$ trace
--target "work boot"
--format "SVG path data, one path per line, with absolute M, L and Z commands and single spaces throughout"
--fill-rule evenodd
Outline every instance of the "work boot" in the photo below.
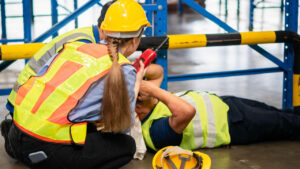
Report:
M 5 149 L 7 153 L 10 157 L 15 158 L 14 154 L 9 143 L 8 136 L 9 131 L 12 124 L 12 120 L 10 119 L 6 119 L 2 121 L 0 126 L 1 128 L 1 134 L 4 138 L 5 142 Z

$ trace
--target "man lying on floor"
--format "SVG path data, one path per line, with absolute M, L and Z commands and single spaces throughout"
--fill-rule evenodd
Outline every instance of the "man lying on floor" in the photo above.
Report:
M 140 89 L 140 95 L 136 104 L 136 112 L 142 122 L 142 131 L 147 146 L 154 150 L 157 150 L 166 146 L 173 145 L 179 145 L 183 148 L 188 149 L 209 148 L 218 147 L 224 145 L 234 145 L 254 143 L 258 142 L 276 140 L 300 140 L 300 116 L 280 110 L 276 108 L 257 101 L 231 96 L 219 96 L 206 92 L 198 92 L 190 90 L 174 94 L 159 88 L 162 78 L 163 73 L 161 68 L 157 66 L 152 70 L 146 70 L 156 80 L 142 81 Z

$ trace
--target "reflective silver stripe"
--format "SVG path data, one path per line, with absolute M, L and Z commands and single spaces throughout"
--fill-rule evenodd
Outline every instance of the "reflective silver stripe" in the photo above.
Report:
M 15 83 L 13 87 L 13 89 L 16 93 L 17 92 L 19 84 L 18 86 L 18 83 Z
M 42 55 L 38 61 L 35 60 L 35 58 L 32 58 L 28 63 L 30 67 L 35 73 L 39 73 L 38 72 L 43 65 L 56 53 L 57 49 L 61 48 L 63 45 L 64 44 L 70 40 L 74 39 L 78 37 L 84 37 L 88 39 L 92 42 L 93 42 L 93 40 L 89 35 L 82 33 L 76 33 L 68 36 L 57 42 L 43 55 Z
M 34 59 L 36 58 L 31 58 L 28 63 L 28 66 L 36 73 L 40 70 L 41 66 L 39 62 Z M 46 55 L 42 56 L 45 57 L 45 56 Z
M 33 71 L 37 74 L 42 67 L 55 53 L 56 55 L 56 50 L 60 48 L 62 45 L 70 40 L 74 39 L 78 37 L 84 37 L 88 39 L 92 42 L 94 42 L 93 38 L 90 36 L 86 34 L 82 33 L 76 33 L 72 34 L 55 43 L 45 54 L 41 56 L 39 60 L 37 62 L 36 59 L 34 57 L 29 60 L 28 65 Z M 18 92 L 17 91 L 17 89 L 23 84 L 19 84 L 18 82 L 18 84 L 14 86 L 14 91 Z
M 201 123 L 200 115 L 199 110 L 197 107 L 197 105 L 195 101 L 187 94 L 181 97 L 181 98 L 188 102 L 189 103 L 196 109 L 196 113 L 193 119 L 194 136 L 195 144 L 197 148 L 203 147 L 201 146 L 204 144 L 203 135 L 203 131 Z
M 82 33 L 76 33 L 72 34 L 68 36 L 57 42 L 56 43 L 52 48 L 56 49 L 54 51 L 54 52 L 62 46 L 62 45 L 70 40 L 74 39 L 78 37 L 84 37 L 88 39 L 92 42 L 94 42 L 93 38 L 90 36 L 86 34 Z
M 177 92 L 179 93 L 173 93 L 177 96 L 180 96 L 184 93 L 182 92 Z
M 199 94 L 201 94 L 206 106 L 207 118 L 207 124 L 208 132 L 206 148 L 207 147 L 211 148 L 214 147 L 216 135 L 215 117 L 212 103 L 210 99 L 208 94 L 203 92 Z

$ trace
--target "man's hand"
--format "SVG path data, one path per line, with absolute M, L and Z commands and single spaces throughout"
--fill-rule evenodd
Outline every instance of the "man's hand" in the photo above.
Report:
M 155 93 L 154 93 L 155 91 L 158 87 L 153 83 L 148 81 L 142 80 L 140 86 L 139 95 L 143 97 L 155 97 Z

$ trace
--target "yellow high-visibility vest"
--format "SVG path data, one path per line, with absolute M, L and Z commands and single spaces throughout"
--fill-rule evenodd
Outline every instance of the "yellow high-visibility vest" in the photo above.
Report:
M 40 69 L 49 59 L 52 56 L 62 49 L 63 45 L 64 44 L 68 42 L 73 42 L 79 40 L 86 40 L 92 42 L 90 43 L 95 43 L 95 40 L 93 32 L 93 27 L 86 27 L 82 28 L 76 29 L 61 35 L 55 38 L 39 50 L 29 61 L 19 75 L 16 83 L 15 83 L 13 88 L 8 98 L 8 101 L 14 106 L 15 99 L 18 88 L 23 84 L 32 76 L 36 76 L 36 75 Z
M 107 46 L 93 43 L 72 42 L 65 45 L 61 53 L 53 60 L 48 69 L 43 75 L 32 77 L 19 88 L 16 96 L 14 114 L 13 118 L 16 125 L 24 132 L 34 137 L 48 142 L 63 143 L 71 143 L 84 144 L 86 135 L 87 122 L 77 123 L 70 122 L 67 117 L 70 111 L 76 106 L 78 102 L 85 94 L 91 85 L 92 84 L 103 77 L 110 69 L 112 62 L 108 53 Z M 119 53 L 119 64 L 125 64 L 130 63 L 124 56 Z
M 208 148 L 217 147 L 222 145 L 226 145 L 230 143 L 230 139 L 228 123 L 227 118 L 227 112 L 229 108 L 218 96 L 204 92 L 200 93 L 193 91 L 188 91 L 184 92 L 178 93 L 176 94 L 196 108 L 196 114 L 192 120 L 184 130 L 182 140 L 179 146 L 185 149 L 193 150 L 194 149 L 203 148 L 207 147 Z M 150 134 L 150 129 L 153 121 L 165 117 L 169 117 L 172 115 L 168 107 L 163 103 L 159 102 L 155 107 L 151 114 L 147 119 L 142 125 L 142 130 L 144 139 L 147 146 L 156 151 L 158 151 L 152 141 Z

